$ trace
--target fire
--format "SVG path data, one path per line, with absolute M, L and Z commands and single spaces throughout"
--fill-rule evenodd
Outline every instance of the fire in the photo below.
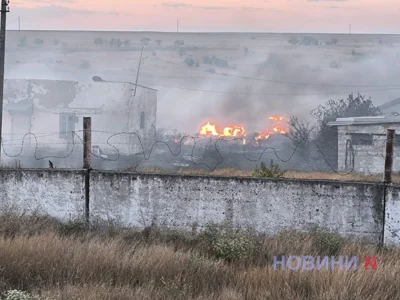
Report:
M 205 136 L 209 136 L 232 137 L 245 137 L 245 132 L 244 127 L 237 125 L 236 125 L 229 127 L 225 127 L 222 132 L 218 132 L 218 130 L 215 124 L 210 124 L 210 122 L 206 122 L 208 123 L 206 124 L 200 128 L 200 135 Z M 245 139 L 243 139 L 243 146 L 245 143 Z
M 271 131 L 271 129 L 266 129 L 266 131 L 259 133 L 259 134 L 256 138 L 257 143 L 258 145 L 258 141 L 262 139 L 267 139 L 274 133 L 287 134 L 287 130 L 282 123 L 284 121 L 284 117 L 272 116 L 268 118 L 270 119 L 268 120 L 274 121 L 274 128 L 273 126 Z
M 244 127 L 237 125 L 226 127 L 221 131 L 218 130 L 215 124 L 210 124 L 212 123 L 208 122 L 200 128 L 200 135 L 205 136 L 209 136 L 232 137 L 243 137 L 243 145 L 247 144 L 246 143 L 245 136 L 246 136 Z M 280 116 L 270 116 L 269 120 L 273 121 L 273 126 L 270 130 L 268 127 L 265 131 L 259 132 L 257 137 L 255 138 L 257 145 L 259 140 L 265 140 L 269 138 L 273 134 L 287 134 L 288 130 L 284 123 L 284 117 Z
M 226 127 L 224 128 L 222 136 L 232 136 L 236 137 L 237 136 L 241 136 L 245 134 L 244 128 L 239 126 L 234 126 L 232 127 Z
M 207 124 L 201 127 L 200 131 L 200 135 L 209 135 L 218 136 L 219 134 L 217 132 L 216 125 L 212 125 L 209 121 Z

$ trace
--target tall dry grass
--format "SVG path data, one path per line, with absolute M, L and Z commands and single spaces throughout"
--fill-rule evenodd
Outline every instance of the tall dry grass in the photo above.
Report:
M 112 299 L 192 299 L 201 300 L 206 299 L 227 300 L 246 299 L 345 300 L 400 299 L 400 251 L 396 249 L 382 249 L 342 239 L 336 235 L 315 231 L 309 233 L 283 232 L 274 236 L 263 236 L 250 232 L 225 232 L 217 228 L 211 228 L 202 233 L 186 233 L 150 228 L 140 231 L 121 229 L 110 226 L 96 225 L 89 232 L 79 223 L 61 224 L 52 219 L 44 217 L 26 217 L 20 218 L 10 214 L 0 215 L 0 293 L 12 289 L 24 290 L 48 299 L 85 299 L 89 300 Z M 340 255 L 353 256 L 378 255 L 378 269 L 365 271 L 361 268 L 355 271 L 335 270 L 306 271 L 274 270 L 272 266 L 272 256 L 295 255 Z

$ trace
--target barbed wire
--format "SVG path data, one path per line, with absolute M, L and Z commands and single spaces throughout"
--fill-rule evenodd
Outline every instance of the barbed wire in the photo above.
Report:
M 174 147 L 170 146 L 171 141 L 160 140 L 156 140 L 154 136 L 149 139 L 136 132 L 113 132 L 92 130 L 92 133 L 108 134 L 106 142 L 98 143 L 96 141 L 96 146 L 102 145 L 106 145 L 112 148 L 114 153 L 100 154 L 93 153 L 93 149 L 88 149 L 89 153 L 94 157 L 106 161 L 115 162 L 121 159 L 121 156 L 131 157 L 127 154 L 121 155 L 120 149 L 115 145 L 126 145 L 128 148 L 134 145 L 133 141 L 125 143 L 119 142 L 111 143 L 110 140 L 119 136 L 127 135 L 136 137 L 139 150 L 136 155 L 141 155 L 142 159 L 129 169 L 137 173 L 137 168 L 142 162 L 150 160 L 157 145 L 165 145 L 166 148 L 173 157 L 179 156 L 182 152 L 184 146 L 192 147 L 187 155 L 193 165 L 206 167 L 210 171 L 215 171 L 217 167 L 223 164 L 225 159 L 225 154 L 220 145 L 223 142 L 243 142 L 244 137 L 236 137 L 232 138 L 224 137 L 210 137 L 185 135 L 180 138 L 175 140 Z M 23 135 L 22 139 L 1 140 L 1 144 L 4 154 L 9 158 L 28 157 L 22 155 L 24 149 L 33 147 L 26 147 L 25 144 L 27 137 L 32 137 L 35 141 L 33 157 L 36 160 L 42 160 L 51 158 L 60 159 L 65 159 L 72 156 L 77 146 L 76 138 L 82 146 L 85 141 L 77 134 L 83 130 L 68 132 L 72 137 L 68 143 L 54 142 L 41 143 L 46 146 L 53 145 L 65 145 L 71 148 L 63 155 L 52 155 L 38 156 L 38 152 L 48 150 L 46 147 L 39 148 L 40 143 L 38 141 L 38 137 L 47 137 L 66 133 L 64 132 L 34 133 L 30 132 Z M 282 163 L 286 163 L 292 160 L 298 150 L 305 141 L 308 135 L 314 128 L 313 126 L 302 140 L 298 141 L 287 158 L 281 157 L 276 147 L 260 147 L 252 148 L 242 144 L 242 149 L 239 153 L 249 162 L 260 162 L 267 151 L 271 150 L 275 157 Z M 351 169 L 346 172 L 340 172 L 333 167 L 326 155 L 315 140 L 311 140 L 312 144 L 316 147 L 322 158 L 325 163 L 331 171 L 339 175 L 347 175 L 354 172 L 354 159 L 357 154 L 358 149 L 362 142 L 370 142 L 370 140 L 359 140 L 354 144 L 349 138 L 346 142 L 346 156 L 347 154 L 347 146 L 350 145 L 351 155 Z M 212 167 L 209 163 L 196 161 L 195 150 L 198 142 L 209 139 L 215 143 L 211 149 L 208 145 L 202 145 L 204 151 L 209 150 L 213 150 L 217 156 L 217 161 Z M 20 140 L 21 144 L 19 151 L 15 154 L 10 154 L 5 148 L 5 143 L 9 143 Z M 386 137 L 382 139 L 383 131 L 373 140 L 372 145 L 375 141 L 386 142 Z M 248 156 L 250 152 L 257 155 L 256 159 Z M 64 151 L 67 150 L 56 147 L 50 150 Z M 147 148 L 144 142 L 145 139 L 151 140 Z M 185 141 L 189 141 L 189 144 L 183 145 Z M 293 141 L 289 136 L 283 135 Z M 346 170 L 347 168 L 347 155 L 346 157 Z M 204 159 L 204 155 L 199 157 Z

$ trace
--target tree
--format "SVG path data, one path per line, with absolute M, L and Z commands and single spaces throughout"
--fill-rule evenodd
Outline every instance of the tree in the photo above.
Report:
M 27 44 L 27 40 L 26 36 L 24 36 L 20 38 L 18 45 L 18 47 L 25 47 Z
M 317 133 L 315 142 L 322 152 L 331 167 L 337 168 L 337 148 L 338 146 L 337 127 L 327 127 L 328 122 L 334 121 L 338 118 L 351 117 L 376 116 L 381 113 L 379 109 L 373 105 L 371 98 L 366 99 L 365 96 L 358 94 L 356 98 L 352 93 L 346 100 L 329 100 L 323 105 L 319 106 L 310 113 L 316 118 L 319 129 Z
M 96 38 L 94 39 L 94 43 L 96 46 L 103 45 L 104 41 L 101 37 Z
M 127 39 L 125 39 L 123 43 L 124 47 L 128 48 L 129 46 L 130 48 L 131 41 Z
M 308 145 L 312 139 L 312 134 L 313 128 L 311 128 L 310 122 L 303 121 L 296 117 L 292 116 L 289 121 L 289 128 L 288 137 L 291 139 L 295 146 L 299 145 L 300 144 Z
M 34 42 L 36 45 L 43 45 L 44 41 L 42 40 L 44 39 L 36 38 Z

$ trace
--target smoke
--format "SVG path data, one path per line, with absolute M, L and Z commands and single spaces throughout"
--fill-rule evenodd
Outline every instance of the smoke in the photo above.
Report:
M 289 53 L 271 52 L 267 57 L 264 62 L 254 65 L 253 70 L 244 76 L 259 78 L 264 78 L 268 81 L 263 81 L 240 79 L 234 79 L 229 90 L 232 93 L 240 91 L 249 95 L 225 95 L 218 106 L 216 115 L 222 116 L 223 119 L 244 124 L 251 128 L 261 130 L 267 126 L 268 117 L 272 115 L 281 115 L 287 117 L 294 115 L 303 118 L 310 119 L 310 111 L 330 99 L 343 99 L 352 93 L 359 93 L 371 98 L 376 106 L 398 97 L 400 93 L 400 89 L 387 90 L 387 87 L 375 87 L 379 85 L 396 85 L 395 79 L 400 75 L 400 59 L 395 51 L 381 51 L 377 53 L 367 53 L 360 58 L 355 55 L 349 54 L 350 50 L 344 50 L 338 55 L 331 58 L 331 63 L 327 59 L 319 61 L 313 55 L 310 47 L 310 54 L 306 53 L 294 55 Z M 362 87 L 352 87 L 348 85 L 365 85 Z

